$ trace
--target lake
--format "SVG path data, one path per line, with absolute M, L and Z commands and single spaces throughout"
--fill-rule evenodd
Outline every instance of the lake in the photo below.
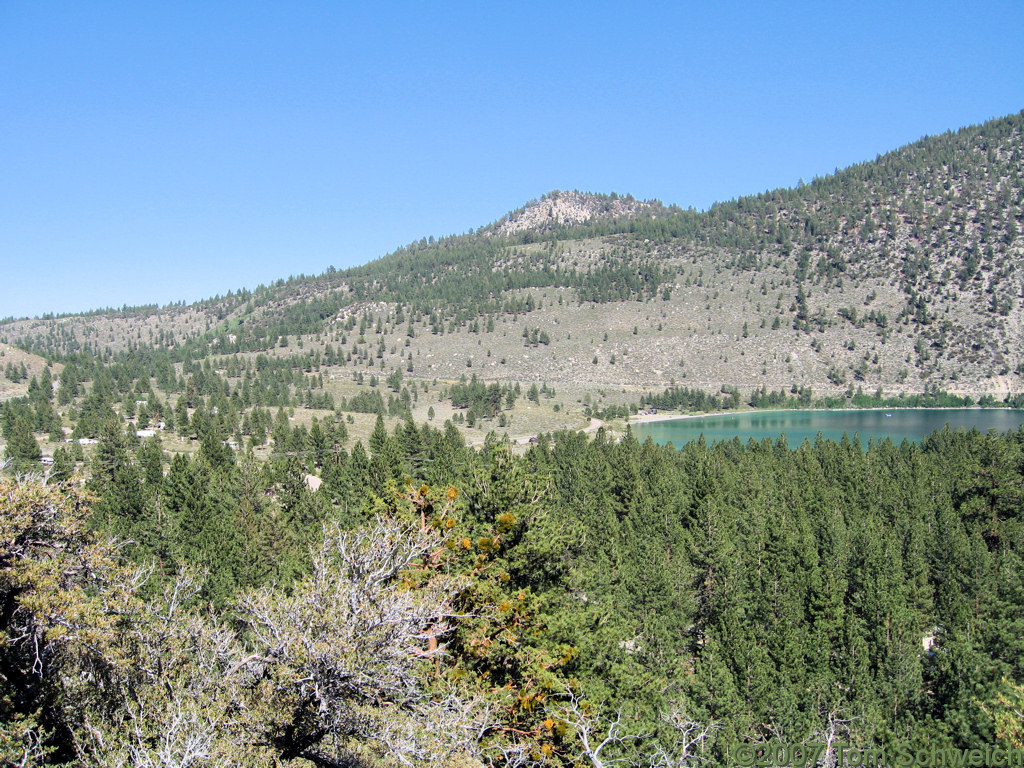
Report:
M 702 433 L 709 444 L 739 437 L 744 443 L 751 438 L 775 440 L 784 433 L 791 448 L 798 447 L 806 437 L 813 442 L 819 432 L 827 439 L 839 442 L 845 432 L 852 438 L 856 432 L 866 448 L 869 439 L 881 440 L 887 438 L 898 444 L 906 439 L 916 442 L 948 423 L 951 428 L 968 430 L 975 426 L 981 433 L 993 429 L 999 432 L 1015 430 L 1024 423 L 1024 409 L 976 409 L 957 409 L 826 410 L 786 411 L 751 411 L 733 414 L 676 419 L 632 425 L 633 434 L 642 442 L 648 437 L 660 444 L 672 442 L 676 447 L 697 439 Z

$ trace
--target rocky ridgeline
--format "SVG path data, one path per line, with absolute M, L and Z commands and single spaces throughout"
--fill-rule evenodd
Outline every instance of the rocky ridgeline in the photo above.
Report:
M 601 196 L 575 192 L 565 192 L 555 191 L 510 214 L 494 228 L 495 233 L 508 236 L 522 231 L 545 232 L 557 226 L 570 226 L 583 224 L 597 218 L 611 218 L 634 215 L 653 207 L 650 203 L 640 201 L 631 197 Z

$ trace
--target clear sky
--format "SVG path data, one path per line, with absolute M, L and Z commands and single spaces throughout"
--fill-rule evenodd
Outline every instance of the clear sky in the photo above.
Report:
M 0 317 L 199 299 L 297 274 L 364 263 L 413 240 L 474 230 L 553 189 L 612 192 L 703 209 L 716 201 L 798 184 L 922 137 L 1024 110 L 1024 1 L 854 2 L 467 2 L 64 2 L 0 0 Z

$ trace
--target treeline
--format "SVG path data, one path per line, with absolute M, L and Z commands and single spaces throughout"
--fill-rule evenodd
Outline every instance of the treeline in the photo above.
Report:
M 810 409 L 865 408 L 961 408 L 974 406 L 1024 408 L 1024 395 L 1009 395 L 1000 401 L 990 394 L 976 399 L 969 395 L 960 396 L 929 387 L 925 392 L 913 394 L 901 393 L 887 396 L 879 389 L 869 394 L 851 383 L 843 395 L 814 398 L 812 389 L 803 385 L 794 385 L 789 389 L 769 390 L 763 386 L 750 392 L 745 400 L 737 388 L 724 386 L 717 395 L 699 389 L 673 385 L 662 392 L 642 395 L 637 403 L 601 407 L 585 406 L 585 414 L 589 417 L 605 419 L 626 418 L 641 412 L 659 409 L 701 413 L 733 410 L 745 404 L 757 409 Z
M 447 395 L 454 408 L 475 408 L 483 412 L 497 413 L 500 409 L 512 409 L 520 393 L 520 387 L 518 383 L 511 385 L 502 385 L 495 382 L 488 384 L 480 381 L 474 373 L 469 382 L 463 381 L 450 385 L 447 389 Z
M 108 357 L 80 354 L 65 357 L 57 391 L 58 405 L 67 405 L 84 392 L 84 382 L 101 382 L 102 387 L 120 395 L 131 393 L 142 395 L 152 394 L 154 385 L 168 394 L 183 393 L 191 408 L 196 397 L 223 397 L 235 400 L 244 408 L 251 406 L 308 406 L 316 398 L 318 408 L 330 408 L 330 396 L 323 392 L 322 366 L 325 364 L 319 351 L 303 355 L 278 356 L 258 355 L 253 359 L 244 359 L 237 356 L 208 356 L 194 358 L 186 353 L 177 365 L 173 357 L 161 348 L 144 348 Z
M 15 384 L 28 379 L 28 372 L 24 362 L 17 365 L 12 362 L 8 362 L 4 368 L 4 377 Z
M 640 400 L 640 408 L 652 408 L 678 410 L 690 410 L 700 412 L 735 409 L 741 404 L 742 398 L 736 388 L 723 387 L 720 394 L 709 394 L 701 390 L 675 386 L 666 389 L 662 394 L 643 395 Z
M 744 402 L 737 388 L 723 386 L 719 394 L 712 394 L 700 389 L 674 385 L 659 393 L 642 394 L 638 402 L 627 404 L 611 405 L 600 408 L 592 405 L 585 406 L 584 412 L 586 416 L 605 420 L 628 417 L 644 411 L 663 409 L 707 413 L 738 408 Z
M 755 408 L 814 408 L 819 409 L 856 408 L 963 408 L 977 405 L 983 407 L 1017 407 L 1011 397 L 998 402 L 992 395 L 985 395 L 977 400 L 968 395 L 961 396 L 945 392 L 936 388 L 929 388 L 924 393 L 909 394 L 901 392 L 894 396 L 885 396 L 880 388 L 869 395 L 851 384 L 844 395 L 813 399 L 811 388 L 794 386 L 788 392 L 784 389 L 769 391 L 764 386 L 752 392 L 747 404 Z
M 66 364 L 56 388 L 49 367 L 30 381 L 27 396 L 0 402 L 0 424 L 7 446 L 4 456 L 23 472 L 36 468 L 42 455 L 34 433 L 46 433 L 53 444 L 73 441 L 73 448 L 57 448 L 54 461 L 82 460 L 78 442 L 99 439 L 108 421 L 115 421 L 137 442 L 135 431 L 149 430 L 179 435 L 201 441 L 210 433 L 216 433 L 217 439 L 252 448 L 264 445 L 271 436 L 278 446 L 294 446 L 306 438 L 295 435 L 305 428 L 289 426 L 287 411 L 297 406 L 330 411 L 334 406 L 333 398 L 322 391 L 322 380 L 279 361 L 269 364 L 263 369 L 241 373 L 241 382 L 233 386 L 210 367 L 210 361 L 185 365 L 182 377 L 159 368 L 158 374 L 163 385 L 179 396 L 162 400 L 145 370 L 118 363 L 107 365 Z M 392 398 L 391 413 L 406 414 L 411 397 L 406 389 L 402 397 Z M 324 422 L 324 428 L 334 428 L 347 439 L 346 429 L 337 411 L 332 420 Z M 65 409 L 71 426 L 66 436 L 58 406 Z M 277 403 L 276 418 L 267 405 Z

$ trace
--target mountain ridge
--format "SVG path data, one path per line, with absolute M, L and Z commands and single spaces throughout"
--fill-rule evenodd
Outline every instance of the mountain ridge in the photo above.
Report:
M 189 305 L 0 323 L 0 339 L 44 355 L 126 353 L 147 345 L 197 355 L 254 354 L 279 349 L 282 337 L 322 347 L 354 314 L 392 318 L 409 315 L 409 324 L 429 332 L 385 341 L 385 349 L 411 338 L 409 353 L 432 360 L 419 375 L 455 379 L 470 372 L 495 380 L 550 380 L 575 385 L 662 387 L 678 381 L 705 386 L 807 386 L 835 392 L 851 385 L 887 391 L 933 387 L 974 392 L 1019 392 L 1024 371 L 1021 271 L 1024 146 L 1022 113 L 921 140 L 800 186 L 737 198 L 700 212 L 622 196 L 553 191 L 473 233 L 414 243 L 361 266 L 298 277 Z M 520 319 L 549 338 L 540 358 L 535 347 L 508 333 Z M 487 349 L 474 332 L 500 320 L 500 335 L 485 331 Z M 408 368 L 403 355 L 384 354 L 382 364 Z

